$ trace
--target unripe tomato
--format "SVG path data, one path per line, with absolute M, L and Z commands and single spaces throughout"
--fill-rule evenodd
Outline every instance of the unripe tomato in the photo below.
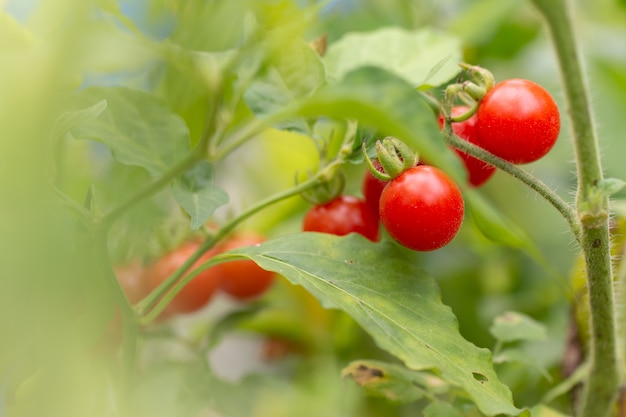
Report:
M 560 130 L 560 115 L 555 101 L 545 89 L 536 83 L 522 79 L 509 79 L 496 84 L 485 96 L 480 103 L 477 114 L 476 129 L 482 148 L 512 163 L 519 164 L 529 163 L 539 159 L 549 152 L 557 140 Z
M 303 231 L 311 231 L 320 232 L 342 236 L 354 232 L 362 235 L 372 241 L 378 241 L 380 236 L 379 218 L 366 202 L 356 197 L 343 195 L 336 198 L 327 203 L 312 207 L 305 215 L 303 222 Z
M 485 183 L 495 172 L 496 168 L 455 148 L 454 150 L 462 160 L 468 172 L 468 181 L 472 186 L 477 187 Z M 456 136 L 473 144 L 478 146 L 483 147 L 476 131 L 476 113 L 468 119 L 462 122 L 452 123 L 452 129 Z M 452 110 L 452 115 L 457 116 L 466 112 L 470 109 L 465 106 L 455 106 Z M 444 122 L 443 117 L 439 116 L 439 126 L 443 127 Z
M 464 209 L 464 202 L 459 188 L 448 175 L 438 168 L 427 165 L 419 165 L 404 172 L 389 182 L 381 194 L 380 203 L 380 218 L 389 235 L 405 247 L 419 251 L 431 251 L 442 247 L 449 243 L 456 235 L 463 221 Z
M 214 266 L 202 272 L 190 281 L 172 300 L 165 311 L 169 313 L 190 313 L 198 310 L 205 306 L 212 297 L 220 283 L 220 277 Z M 200 242 L 188 242 L 161 257 L 151 266 L 147 272 L 153 289 L 155 288 L 168 278 L 175 271 L 200 247 Z M 191 266 L 186 274 L 216 254 L 217 250 L 213 248 L 206 253 L 197 261 Z
M 238 260 L 215 265 L 216 272 L 221 278 L 220 285 L 220 289 L 226 293 L 240 300 L 245 300 L 260 296 L 270 287 L 274 280 L 274 273 L 263 269 L 251 260 Z M 249 233 L 236 235 L 230 238 L 219 247 L 219 251 L 223 252 L 243 247 L 256 245 L 265 241 L 265 238 L 259 234 L 248 232 Z

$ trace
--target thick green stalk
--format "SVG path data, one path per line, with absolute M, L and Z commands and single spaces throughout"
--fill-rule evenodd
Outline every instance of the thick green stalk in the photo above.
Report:
M 596 186 L 603 177 L 597 142 L 588 96 L 588 92 L 574 33 L 568 0 L 532 0 L 546 19 L 551 32 L 558 58 L 567 99 L 577 163 L 578 185 L 576 201 L 578 214 L 582 223 L 581 245 L 584 253 L 590 306 L 591 336 L 590 371 L 581 405 L 577 415 L 584 417 L 604 417 L 610 415 L 620 387 L 622 375 L 618 357 L 616 334 L 615 308 L 612 273 L 610 257 L 610 245 L 608 221 L 608 199 L 597 192 Z

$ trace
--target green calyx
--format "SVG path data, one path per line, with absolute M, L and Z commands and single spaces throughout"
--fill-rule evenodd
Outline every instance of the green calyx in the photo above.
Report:
M 367 154 L 364 143 L 363 148 L 364 156 L 369 169 L 373 176 L 384 181 L 388 181 L 398 176 L 403 172 L 415 166 L 418 160 L 418 154 L 409 147 L 403 142 L 396 138 L 388 136 L 383 139 L 376 142 L 375 147 L 378 162 L 383 171 L 377 168 Z
M 339 169 L 333 169 L 326 175 L 322 175 L 320 178 L 320 183 L 311 189 L 301 193 L 302 198 L 313 205 L 317 205 L 326 203 L 334 199 L 343 193 L 345 186 L 346 180 L 344 172 Z
M 472 81 L 473 81 L 480 87 L 484 89 L 485 93 L 491 89 L 495 83 L 494 75 L 488 70 L 484 68 L 474 65 L 470 65 L 466 63 L 462 63 L 458 65 L 464 69 Z
M 466 74 L 468 79 L 464 81 L 448 85 L 445 91 L 445 102 L 442 109 L 442 114 L 449 120 L 453 122 L 462 122 L 472 116 L 477 110 L 480 102 L 483 98 L 494 85 L 495 80 L 491 72 L 484 68 L 477 66 L 462 63 L 459 64 Z M 455 102 L 460 101 L 467 105 L 470 109 L 464 114 L 452 117 L 449 113 Z

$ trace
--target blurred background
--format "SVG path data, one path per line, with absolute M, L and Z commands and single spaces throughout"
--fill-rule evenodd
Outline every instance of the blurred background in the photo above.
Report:
M 63 0 L 0 0 L 2 27 L 25 26 L 0 42 L 0 183 L 3 191 L 0 220 L 1 283 L 0 416 L 40 414 L 41 404 L 52 405 L 47 415 L 79 415 L 86 410 L 99 410 L 92 415 L 116 415 L 116 403 L 106 360 L 97 363 L 77 353 L 86 333 L 98 338 L 113 313 L 105 307 L 79 323 L 67 319 L 81 313 L 67 303 L 87 281 L 93 290 L 88 302 L 107 304 L 112 294 L 94 279 L 89 258 L 70 264 L 77 232 L 69 219 L 47 203 L 40 179 L 49 157 L 46 141 L 60 96 L 67 90 L 96 85 L 122 85 L 156 92 L 187 120 L 193 136 L 201 128 L 192 85 L 179 74 L 163 66 L 144 45 L 143 36 L 155 40 L 173 39 L 183 47 L 214 52 L 235 46 L 245 19 L 238 1 L 118 0 L 122 15 L 134 23 L 142 35 L 91 12 L 90 2 Z M 219 295 L 204 311 L 149 329 L 142 341 L 139 363 L 143 368 L 134 399 L 137 415 L 260 416 L 416 416 L 422 404 L 396 404 L 366 396 L 350 381 L 340 379 L 340 372 L 350 361 L 363 358 L 389 359 L 350 318 L 339 312 L 323 310 L 307 293 L 280 280 L 263 299 L 245 306 Z M 514 364 L 495 367 L 504 382 L 512 388 L 517 406 L 533 406 L 561 377 L 573 288 L 570 279 L 578 252 L 567 225 L 554 208 L 521 183 L 500 171 L 480 191 L 493 205 L 525 231 L 539 250 L 540 257 L 493 243 L 481 235 L 470 220 L 452 244 L 436 252 L 410 255 L 440 283 L 443 301 L 456 313 L 462 335 L 479 347 L 493 348 L 495 341 L 488 328 L 495 317 L 507 310 L 519 311 L 547 325 L 547 340 L 523 344 L 522 349 L 537 360 L 538 368 Z M 349 32 L 396 26 L 410 29 L 428 27 L 454 34 L 462 41 L 464 61 L 488 68 L 498 80 L 524 77 L 543 85 L 559 103 L 562 119 L 561 137 L 547 157 L 524 167 L 551 187 L 566 201 L 573 202 L 576 185 L 574 156 L 559 72 L 546 26 L 529 0 L 335 0 L 326 2 L 317 19 L 304 33 L 308 41 L 326 33 L 330 45 Z M 626 2 L 622 0 L 571 1 L 607 177 L 626 178 L 623 117 L 626 106 Z M 294 172 L 315 166 L 316 149 L 307 138 L 273 130 L 233 153 L 216 167 L 218 185 L 231 195 L 230 203 L 215 214 L 218 224 L 268 194 L 292 185 Z M 102 205 L 113 204 L 147 180 L 145 171 L 113 164 L 106 148 L 95 143 L 81 142 L 70 145 L 65 182 L 68 194 L 81 204 L 89 185 L 96 184 Z M 148 260 L 185 232 L 185 219 L 165 196 L 157 196 L 124 219 L 114 235 L 111 252 L 114 263 L 123 264 L 142 254 Z M 304 200 L 295 199 L 249 219 L 244 226 L 271 237 L 299 231 L 301 218 L 308 205 Z M 364 164 L 347 167 L 347 192 L 359 196 Z M 10 408 L 20 398 L 39 399 L 28 407 Z M 312 6 L 316 1 L 293 1 L 292 8 Z M 20 53 L 21 45 L 35 45 L 33 54 Z M 561 398 L 555 404 L 567 411 L 568 398 Z M 284 149 L 286 139 L 299 145 Z M 202 4 L 221 3 L 207 10 Z M 109 1 L 96 2 L 106 9 Z

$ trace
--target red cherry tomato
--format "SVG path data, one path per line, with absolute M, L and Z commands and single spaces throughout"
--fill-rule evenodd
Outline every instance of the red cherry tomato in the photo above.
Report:
M 274 280 L 274 273 L 263 269 L 251 260 L 239 260 L 218 264 L 215 268 L 217 273 L 221 277 L 220 286 L 221 290 L 234 297 L 241 300 L 245 300 L 260 296 L 270 287 Z M 243 247 L 255 245 L 261 243 L 266 240 L 263 236 L 253 233 L 234 235 L 218 248 L 222 252 Z
M 477 187 L 485 183 L 495 172 L 496 168 L 455 148 L 454 150 L 460 156 L 468 172 L 468 178 L 469 182 L 472 186 Z M 476 113 L 472 117 L 462 122 L 453 123 L 452 128 L 456 136 L 473 144 L 482 147 L 475 128 L 476 122 Z M 452 110 L 453 116 L 457 116 L 466 112 L 470 109 L 465 106 L 455 106 Z M 443 117 L 439 116 L 439 125 L 443 127 L 444 122 Z
M 482 147 L 492 153 L 510 162 L 517 164 L 529 163 L 539 159 L 549 152 L 557 140 L 560 130 L 560 116 L 556 102 L 544 88 L 533 82 L 521 79 L 511 79 L 496 84 L 485 96 L 481 102 L 477 113 L 476 130 Z
M 379 204 L 380 196 L 387 182 L 377 178 L 367 169 L 363 177 L 362 184 L 362 191 L 365 202 L 369 205 L 374 213 L 378 216 L 379 210 Z M 377 169 L 383 170 L 378 161 L 374 159 L 373 164 Z
M 212 297 L 220 283 L 220 276 L 216 273 L 215 266 L 202 272 L 190 281 L 186 285 L 171 301 L 166 310 L 167 313 L 190 313 L 198 310 L 205 306 Z M 164 281 L 186 261 L 196 250 L 200 246 L 200 242 L 189 242 L 166 254 L 150 267 L 148 273 L 152 288 L 155 288 Z M 197 261 L 191 266 L 187 273 L 209 259 L 218 251 L 214 248 L 206 253 Z
M 365 201 L 353 196 L 347 196 L 343 195 L 336 198 L 327 203 L 312 207 L 305 215 L 303 222 L 303 231 L 311 231 L 320 232 L 342 236 L 353 232 L 358 233 L 373 241 L 378 241 L 380 236 L 379 220 L 377 215 Z
M 428 165 L 419 165 L 404 172 L 389 182 L 381 194 L 380 203 L 380 212 L 381 220 L 385 228 L 394 239 L 404 246 L 417 251 L 431 251 L 442 247 L 449 243 L 456 235 L 463 221 L 464 209 L 464 203 L 461 192 L 458 187 L 449 176 L 439 169 Z

